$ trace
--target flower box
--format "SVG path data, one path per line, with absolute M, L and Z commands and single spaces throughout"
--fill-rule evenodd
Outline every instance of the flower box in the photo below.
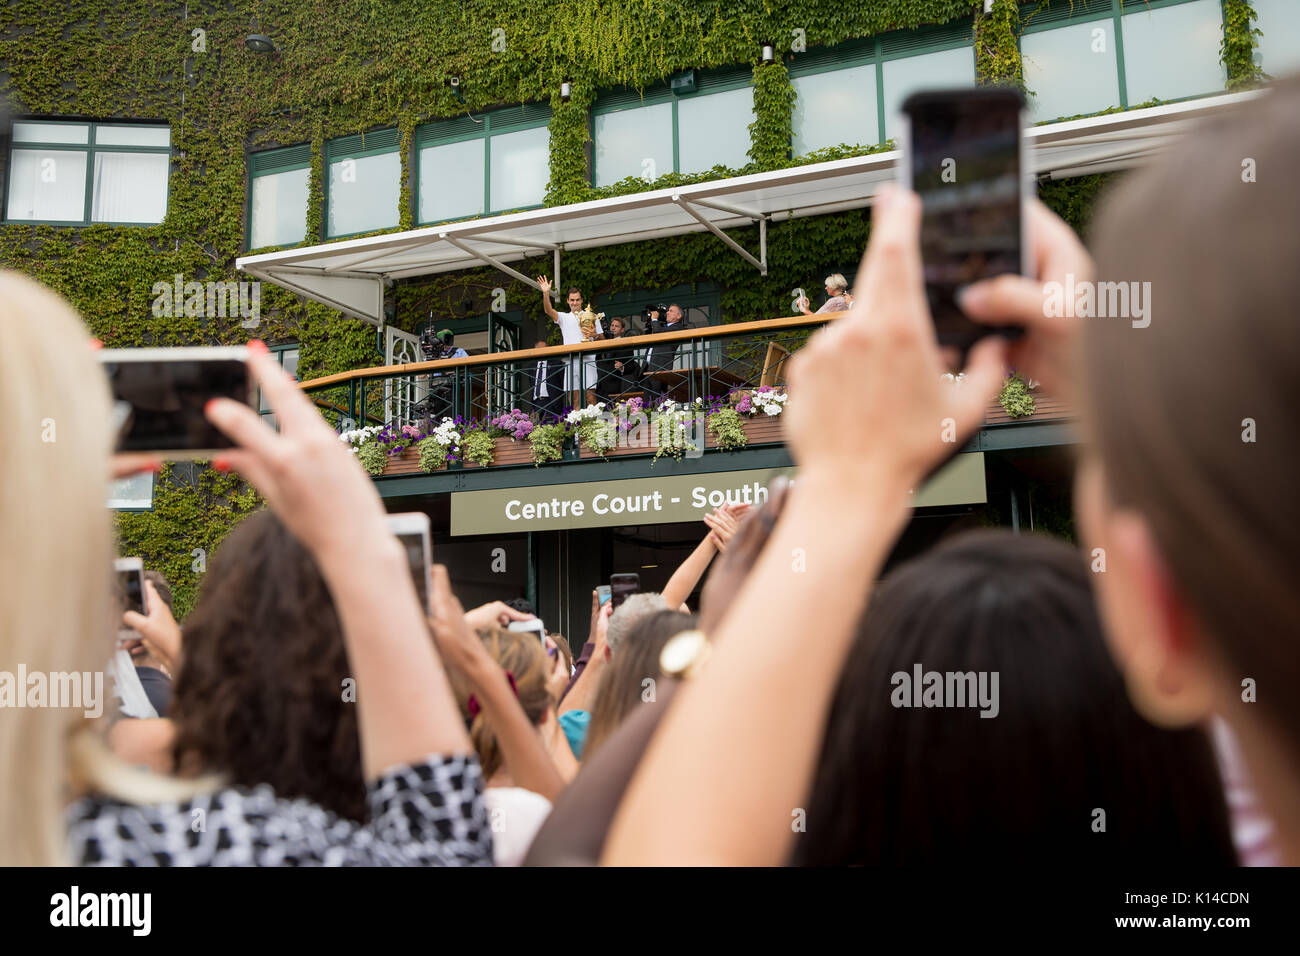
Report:
M 784 414 L 776 416 L 770 416 L 762 414 L 749 418 L 742 418 L 742 424 L 750 445 L 759 444 L 784 443 L 783 426 Z
M 584 444 L 579 443 L 579 458 L 583 460 L 622 457 L 643 454 L 653 454 L 657 447 L 654 441 L 630 446 L 621 443 L 612 448 L 603 456 L 593 451 Z
M 771 416 L 760 414 L 752 417 L 742 416 L 741 425 L 748 442 L 747 446 L 778 443 L 784 442 L 782 421 L 785 415 Z M 710 428 L 706 435 L 706 449 L 718 447 L 717 439 Z
M 533 463 L 531 445 L 527 439 L 516 440 L 508 437 L 499 437 L 493 440 L 494 450 L 493 465 L 520 465 Z M 470 469 L 482 467 L 478 464 L 466 459 L 463 463 L 463 468 Z
M 398 476 L 422 473 L 419 464 L 419 451 L 412 445 L 399 453 L 388 456 L 382 476 Z

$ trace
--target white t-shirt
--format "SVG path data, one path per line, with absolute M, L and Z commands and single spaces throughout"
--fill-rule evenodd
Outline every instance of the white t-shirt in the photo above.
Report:
M 520 867 L 537 833 L 551 812 L 552 804 L 548 799 L 536 793 L 520 787 L 489 787 L 484 790 L 484 801 L 488 810 L 492 833 L 494 861 L 497 866 Z
M 566 369 L 565 390 L 570 391 L 595 388 L 598 374 L 595 355 L 588 354 L 582 357 L 582 382 L 578 383 L 574 366 L 566 361 Z M 570 312 L 557 312 L 556 321 L 562 333 L 563 345 L 579 344 L 584 341 L 577 314 Z M 596 334 L 602 334 L 603 330 L 600 320 L 596 319 L 594 329 Z

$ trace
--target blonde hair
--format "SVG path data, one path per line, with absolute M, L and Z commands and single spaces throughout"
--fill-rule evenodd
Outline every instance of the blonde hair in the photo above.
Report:
M 477 632 L 491 658 L 514 679 L 517 697 L 529 721 L 535 726 L 540 724 L 548 711 L 556 705 L 547 687 L 549 672 L 547 653 L 533 632 L 518 632 L 495 628 L 484 628 Z M 504 755 L 495 731 L 481 711 L 470 717 L 468 701 L 472 691 L 468 683 L 454 676 L 452 682 L 463 714 L 469 723 L 470 736 L 478 757 L 485 780 L 491 778 L 504 763 Z
M 81 319 L 63 299 L 40 284 L 17 273 L 0 271 L 0 415 L 12 428 L 0 466 L 0 671 L 15 675 L 21 664 L 29 674 L 106 672 L 117 630 L 110 582 L 114 549 L 112 516 L 107 504 L 110 457 L 114 440 L 110 423 L 110 391 Z M 64 807 L 68 800 L 89 789 L 132 802 L 178 801 L 218 786 L 215 776 L 184 782 L 131 767 L 112 754 L 78 709 L 11 707 L 0 712 L 0 865 L 66 865 Z M 101 702 L 106 713 L 115 709 L 109 676 L 104 673 Z
M 843 294 L 848 289 L 848 284 L 843 274 L 830 274 L 826 279 L 824 284 L 828 287 L 837 295 Z
M 15 675 L 21 664 L 28 673 L 102 672 L 113 649 L 110 604 L 112 528 L 106 495 L 111 444 L 108 384 L 89 346 L 86 327 L 66 302 L 33 280 L 11 272 L 0 272 L 0 414 L 10 429 L 0 461 L 0 573 L 0 670 Z M 79 711 L 14 706 L 0 711 L 0 775 L 4 777 L 0 835 L 0 865 L 63 865 L 64 805 L 67 798 L 69 738 L 83 717 Z

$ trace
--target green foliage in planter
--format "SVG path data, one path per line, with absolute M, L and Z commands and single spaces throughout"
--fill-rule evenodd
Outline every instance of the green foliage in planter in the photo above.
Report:
M 418 464 L 421 470 L 427 473 L 445 468 L 447 463 L 447 447 L 432 437 L 426 437 L 418 442 L 416 446 L 419 457 Z
M 670 412 L 660 412 L 651 425 L 656 445 L 653 461 L 666 456 L 681 460 L 692 447 L 692 436 L 703 442 L 704 435 L 696 433 L 696 415 L 700 414 L 702 423 L 704 413 L 692 406 Z
M 1025 380 L 1020 373 L 1016 372 L 1005 379 L 998 397 L 999 404 L 1009 416 L 1014 418 L 1032 415 L 1036 409 L 1036 403 L 1029 391 Z
M 726 450 L 733 450 L 745 447 L 748 443 L 748 439 L 743 427 L 741 416 L 734 408 L 725 408 L 716 412 L 709 417 L 708 426 L 713 434 L 719 448 Z
M 1227 73 L 1227 89 L 1233 91 L 1257 87 L 1270 78 L 1254 61 L 1254 54 L 1259 44 L 1258 38 L 1264 34 L 1251 23 L 1258 15 L 1248 0 L 1223 0 L 1224 28 L 1220 46 L 1220 59 Z
M 372 476 L 381 476 L 388 458 L 387 448 L 380 443 L 372 441 L 362 446 L 357 452 L 357 457 L 363 468 Z
M 1020 23 L 1018 0 L 995 0 L 991 13 L 984 13 L 981 5 L 975 15 L 974 40 L 977 64 L 977 74 L 980 85 L 1002 85 L 1014 87 L 1030 95 L 1025 84 L 1022 60 L 1018 42 Z
M 568 429 L 560 423 L 537 426 L 528 436 L 535 465 L 550 462 L 559 461 L 562 457 L 564 443 L 568 435 Z
M 465 434 L 462 441 L 462 455 L 464 460 L 486 467 L 494 464 L 495 454 L 495 446 L 493 436 L 486 430 L 475 430 Z
M 591 418 L 580 423 L 576 429 L 575 434 L 580 444 L 586 447 L 593 453 L 602 457 L 606 457 L 609 451 L 614 448 L 617 440 L 617 432 L 615 423 L 599 418 Z

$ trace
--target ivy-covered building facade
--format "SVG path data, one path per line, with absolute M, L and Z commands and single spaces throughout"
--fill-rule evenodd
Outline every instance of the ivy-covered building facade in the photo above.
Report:
M 1025 90 L 1034 123 L 1198 101 L 1253 88 L 1300 66 L 1300 8 L 1290 0 L 991 0 L 860 0 L 832 5 L 782 0 L 572 0 L 523 4 L 508 0 L 243 0 L 183 4 L 150 0 L 14 0 L 0 15 L 0 90 L 6 115 L 0 171 L 5 190 L 0 266 L 27 272 L 70 299 L 107 346 L 226 344 L 261 338 L 305 381 L 391 362 L 394 342 L 431 327 L 447 328 L 473 356 L 558 339 L 535 288 L 492 265 L 386 279 L 378 324 L 268 281 L 247 294 L 240 258 L 807 166 L 892 150 L 898 103 L 918 87 L 1008 83 Z M 466 568 L 468 594 L 532 595 L 554 628 L 583 630 L 589 590 L 612 570 L 644 570 L 650 587 L 692 546 L 700 529 L 686 522 L 450 535 L 452 495 L 561 482 L 635 481 L 785 467 L 784 449 L 756 446 L 728 459 L 709 451 L 698 461 L 578 461 L 500 471 L 495 481 L 468 471 L 376 479 L 394 510 L 417 508 L 433 514 L 439 556 Z M 791 316 L 795 289 L 816 290 L 831 272 L 852 276 L 871 227 L 866 206 L 728 230 L 735 243 L 766 252 L 761 272 L 707 230 L 564 251 L 562 284 L 577 286 L 607 314 L 633 316 L 649 301 L 678 301 L 698 328 Z M 163 470 L 147 509 L 121 511 L 122 553 L 138 554 L 173 581 L 181 611 L 192 605 L 206 555 L 258 499 L 234 477 L 189 464 Z M 1022 440 L 992 430 L 977 449 L 986 456 L 984 500 L 926 508 L 903 543 L 903 554 L 964 523 L 1001 523 L 1070 531 L 1068 439 L 1052 419 Z M 1042 179 L 1040 197 L 1081 231 L 1112 169 Z M 229 283 L 229 307 L 215 312 L 186 290 L 189 283 Z M 540 249 L 536 259 L 513 263 L 524 277 L 550 269 L 551 256 Z M 557 581 L 583 584 L 564 594 Z

